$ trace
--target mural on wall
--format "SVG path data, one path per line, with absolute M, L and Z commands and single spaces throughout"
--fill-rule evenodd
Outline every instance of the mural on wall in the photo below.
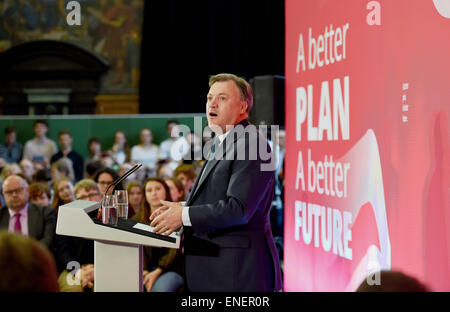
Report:
M 114 93 L 137 93 L 139 84 L 140 51 L 143 16 L 144 0 L 79 0 L 81 11 L 81 25 L 67 25 L 67 14 L 71 12 L 65 8 L 70 0 L 0 0 L 0 53 L 14 46 L 25 42 L 39 40 L 54 40 L 67 42 L 81 47 L 105 59 L 110 63 L 111 69 L 103 80 L 102 91 Z

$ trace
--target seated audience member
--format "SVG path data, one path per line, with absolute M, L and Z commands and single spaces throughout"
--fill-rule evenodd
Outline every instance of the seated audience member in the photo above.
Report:
M 124 132 L 120 130 L 115 132 L 114 137 L 114 141 L 113 145 L 109 151 L 111 153 L 112 157 L 119 166 L 125 162 L 129 161 L 130 155 L 130 149 L 128 145 L 126 136 Z
M 62 235 L 56 235 L 56 249 L 55 256 L 59 275 L 58 282 L 61 292 L 79 292 L 92 290 L 94 285 L 94 241 L 82 238 Z M 102 197 L 98 186 L 92 179 L 83 179 L 76 184 L 74 190 L 76 200 L 84 200 L 100 202 Z M 81 267 L 74 273 L 74 262 Z M 68 283 L 68 278 L 73 283 Z
M 166 128 L 168 135 L 168 139 L 165 140 L 161 142 L 160 147 L 160 157 L 163 159 L 170 159 L 171 157 L 171 150 L 172 144 L 179 138 L 176 136 L 172 136 L 172 132 L 173 128 L 180 124 L 177 120 L 168 120 L 166 124 Z
M 74 174 L 75 178 L 74 182 L 81 180 L 83 177 L 83 161 L 82 156 L 72 149 L 73 138 L 70 132 L 65 130 L 59 132 L 58 137 L 59 143 L 61 150 L 59 151 L 51 157 L 51 165 L 60 159 L 65 158 L 71 159 L 72 163 L 72 167 Z
M 40 163 L 44 167 L 48 167 L 51 157 L 57 152 L 57 148 L 55 142 L 50 139 L 46 137 L 48 130 L 48 125 L 47 121 L 43 120 L 36 120 L 34 124 L 34 128 L 35 137 L 32 139 L 26 142 L 24 147 L 23 158 L 33 161 L 35 163 Z
M 55 181 L 53 189 L 53 200 L 51 206 L 55 211 L 57 214 L 58 212 L 59 206 L 70 203 L 71 202 L 75 200 L 74 192 L 74 188 L 72 183 L 67 177 L 63 177 Z
M 1 174 L 0 175 L 3 182 L 8 176 L 18 174 L 22 172 L 22 171 L 19 165 L 15 163 L 11 163 L 13 164 L 6 165 L 2 170 Z
M 401 272 L 391 271 L 379 271 L 381 272 L 376 272 L 363 281 L 358 288 L 356 292 L 429 292 L 428 287 L 415 278 L 407 275 Z M 368 281 L 372 284 L 374 285 L 369 285 Z
M 173 173 L 174 171 L 171 166 L 167 163 L 161 163 L 161 164 L 158 168 L 157 172 L 157 176 L 163 179 L 173 177 Z
M 94 181 L 98 184 L 100 191 L 101 195 L 103 196 L 106 191 L 107 187 L 113 182 L 119 178 L 119 177 L 118 173 L 114 170 L 110 168 L 103 168 L 101 169 L 95 173 L 94 177 Z M 120 190 L 124 188 L 123 187 L 121 183 L 119 183 L 115 188 Z M 108 193 L 111 194 L 112 190 L 112 186 Z
M 52 164 L 50 168 L 50 171 L 52 178 L 53 183 L 57 180 L 63 177 L 67 177 L 68 178 L 72 181 L 74 181 L 74 173 L 71 160 L 67 158 L 62 158 Z
M 186 200 L 184 191 L 184 187 L 181 181 L 175 178 L 168 178 L 164 179 L 170 190 L 171 196 L 173 201 L 176 202 L 181 202 Z
M 128 195 L 128 218 L 131 218 L 138 213 L 139 213 L 142 203 L 144 196 L 143 189 L 140 182 L 141 181 L 135 180 L 128 182 L 125 187 L 127 191 Z
M 158 146 L 152 143 L 153 137 L 151 130 L 147 128 L 143 128 L 140 133 L 140 139 L 141 143 L 132 147 L 131 152 L 131 161 L 137 162 L 143 164 L 143 169 L 147 172 L 147 176 L 154 176 L 156 173 L 156 164 L 160 156 L 160 152 Z
M 94 160 L 96 161 L 91 161 L 88 163 L 87 163 L 85 171 L 85 178 L 89 179 L 93 179 L 94 178 L 94 174 L 99 170 L 104 168 L 104 166 L 100 160 Z
M 84 162 L 86 165 L 91 162 L 101 160 L 102 156 L 102 148 L 100 139 L 96 138 L 97 137 L 93 137 L 89 139 L 88 143 L 88 147 L 89 155 L 85 158 L 85 162 Z
M 33 180 L 33 176 L 35 172 L 34 163 L 27 159 L 22 159 L 19 164 L 23 174 L 30 180 L 32 181 Z
M 50 169 L 41 169 L 36 172 L 33 178 L 33 181 L 40 183 L 43 183 L 50 187 L 52 180 Z M 53 191 L 50 188 L 51 192 Z
M 55 262 L 51 253 L 41 244 L 32 238 L 5 231 L 1 231 L 0 236 L 0 292 L 58 292 L 57 273 Z
M 174 292 L 179 290 L 183 286 L 184 281 L 181 275 L 181 271 L 180 254 L 178 249 L 152 247 L 144 246 L 144 285 L 146 291 L 161 292 Z M 151 178 L 146 180 L 144 185 L 145 195 L 143 203 L 139 213 L 132 218 L 143 223 L 149 224 L 149 217 L 155 210 L 162 206 L 160 200 L 165 200 L 172 201 L 170 195 L 170 191 L 166 183 L 161 178 Z
M 51 207 L 39 206 L 29 202 L 29 188 L 28 184 L 23 178 L 16 175 L 10 175 L 3 183 L 3 193 L 6 204 L 0 210 L 0 229 L 8 229 L 8 231 L 22 234 L 26 236 L 33 237 L 50 249 L 52 245 L 56 226 L 56 215 Z
M 126 162 L 119 166 L 119 176 L 123 176 L 125 174 L 131 169 L 134 167 L 134 164 L 127 162 Z M 137 179 L 137 172 L 135 171 L 126 178 L 122 183 L 124 185 L 129 182 Z M 143 168 L 141 168 L 137 171 L 139 171 Z
M 47 184 L 35 182 L 29 185 L 29 199 L 30 203 L 36 204 L 42 206 L 48 206 L 50 205 L 51 193 L 49 188 Z
M 2 158 L 8 163 L 18 163 L 22 158 L 23 148 L 22 143 L 16 141 L 17 137 L 17 130 L 14 126 L 9 126 L 4 129 L 5 137 L 5 143 L 0 145 L 0 158 Z
M 176 168 L 174 172 L 174 177 L 180 180 L 183 184 L 186 197 L 187 198 L 197 176 L 196 170 L 195 166 L 194 166 L 190 164 L 183 164 Z

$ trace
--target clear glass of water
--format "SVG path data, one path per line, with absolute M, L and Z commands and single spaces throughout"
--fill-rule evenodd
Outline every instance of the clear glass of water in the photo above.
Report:
M 118 220 L 117 205 L 117 199 L 116 195 L 105 195 L 102 202 L 102 220 L 103 224 L 113 225 L 117 225 Z
M 126 190 L 116 190 L 115 193 L 117 197 L 118 217 L 123 219 L 127 219 L 128 217 L 128 195 Z

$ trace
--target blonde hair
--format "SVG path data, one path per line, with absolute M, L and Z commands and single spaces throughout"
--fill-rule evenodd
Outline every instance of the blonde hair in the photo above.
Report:
M 249 113 L 253 105 L 253 91 L 250 85 L 244 78 L 236 76 L 237 75 L 226 73 L 223 73 L 211 76 L 209 80 L 209 87 L 211 87 L 214 83 L 224 81 L 234 81 L 239 90 L 241 97 L 241 101 L 245 101 L 247 104 L 247 113 Z
M 81 180 L 75 185 L 74 190 L 75 198 L 76 196 L 76 195 L 80 189 L 87 189 L 85 190 L 96 189 L 100 194 L 100 190 L 98 185 L 94 180 L 90 179 L 85 179 Z

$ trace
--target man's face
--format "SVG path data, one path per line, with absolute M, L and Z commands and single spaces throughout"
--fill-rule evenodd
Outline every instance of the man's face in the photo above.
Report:
M 103 195 L 109 185 L 114 181 L 112 176 L 108 173 L 104 172 L 105 173 L 100 174 L 98 178 L 98 183 L 100 190 L 100 191 Z M 112 192 L 112 188 L 108 191 L 111 192 Z
M 81 188 L 77 191 L 76 198 L 78 200 L 85 200 L 99 202 L 101 201 L 101 196 L 98 190 L 95 187 L 87 189 L 88 188 Z
M 59 136 L 59 142 L 62 150 L 63 149 L 71 148 L 73 140 L 71 136 L 67 134 L 63 134 Z
M 3 184 L 3 193 L 6 204 L 10 209 L 14 211 L 18 211 L 24 208 L 28 201 L 29 196 L 28 191 L 28 186 L 25 181 L 21 178 L 17 176 L 9 176 Z
M 34 131 L 36 136 L 38 137 L 42 137 L 45 136 L 48 130 L 47 126 L 46 125 L 41 123 L 37 123 L 34 127 Z
M 17 136 L 15 132 L 10 132 L 12 133 L 8 133 L 5 138 L 6 143 L 10 145 L 16 142 L 16 136 Z
M 222 133 L 226 133 L 226 126 L 230 125 L 234 126 L 246 117 L 246 113 L 247 105 L 245 101 L 241 101 L 239 90 L 234 81 L 229 80 L 227 81 L 220 81 L 213 84 L 210 89 L 207 96 L 206 111 L 209 127 L 218 126 L 222 129 Z
M 151 144 L 152 140 L 152 135 L 150 131 L 147 129 L 141 130 L 140 137 L 142 144 Z

